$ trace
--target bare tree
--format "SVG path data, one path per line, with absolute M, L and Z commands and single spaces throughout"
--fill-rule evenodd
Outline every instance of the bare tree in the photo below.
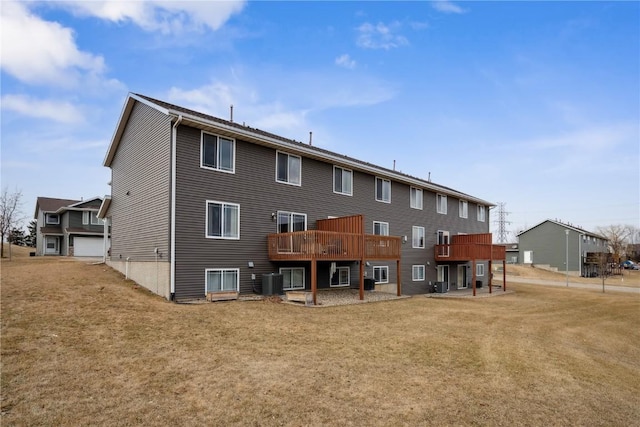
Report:
M 633 231 L 633 227 L 628 225 L 611 225 L 604 227 L 599 227 L 598 232 L 608 240 L 608 244 L 613 256 L 613 261 L 619 264 L 623 255 L 624 257 L 628 242 L 628 240 L 632 237 Z
M 4 241 L 9 235 L 11 229 L 16 228 L 22 219 L 21 214 L 22 192 L 18 190 L 10 193 L 6 187 L 4 187 L 0 196 L 0 257 L 4 257 Z

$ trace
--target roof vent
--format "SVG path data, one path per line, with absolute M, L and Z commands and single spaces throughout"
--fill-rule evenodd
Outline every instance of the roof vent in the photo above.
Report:
M 233 122 L 233 104 L 231 104 L 230 107 L 230 122 Z
M 309 145 L 312 145 L 312 139 L 313 133 L 311 130 L 309 133 Z

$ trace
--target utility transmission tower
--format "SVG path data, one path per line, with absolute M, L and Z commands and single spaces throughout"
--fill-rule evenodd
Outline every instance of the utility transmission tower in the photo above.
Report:
M 506 228 L 507 224 L 508 226 L 512 222 L 505 220 L 509 213 L 505 209 L 505 202 L 498 202 L 498 218 L 492 222 L 499 224 L 498 225 L 497 238 L 497 243 L 508 243 L 508 237 L 509 233 Z

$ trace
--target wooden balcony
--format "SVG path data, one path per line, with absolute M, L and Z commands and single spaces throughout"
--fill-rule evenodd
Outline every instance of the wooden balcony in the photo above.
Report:
M 492 236 L 489 232 L 485 234 L 459 235 L 452 237 L 452 244 L 447 244 L 435 245 L 435 262 L 460 261 L 483 260 L 506 260 L 506 252 L 504 246 L 492 244 Z
M 274 261 L 285 260 L 329 260 L 333 261 L 342 260 L 360 260 L 364 259 L 379 260 L 399 260 L 401 255 L 401 242 L 400 237 L 373 235 L 364 235 L 364 218 L 361 214 L 339 218 L 321 219 L 316 221 L 316 230 L 310 230 L 268 235 L 268 254 L 270 259 Z
M 358 260 L 362 259 L 393 260 L 400 258 L 401 238 L 393 236 L 367 235 L 331 231 L 313 230 L 296 232 L 272 234 L 268 236 L 268 256 L 272 261 L 287 260 Z

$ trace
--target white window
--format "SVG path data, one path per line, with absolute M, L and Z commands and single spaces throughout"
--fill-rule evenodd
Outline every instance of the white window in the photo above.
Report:
M 484 222 L 485 222 L 485 216 L 486 210 L 485 206 L 479 205 L 477 207 L 477 221 Z
M 476 267 L 476 276 L 484 276 L 485 266 L 484 264 L 477 264 Z
M 276 152 L 276 181 L 279 182 L 295 185 L 301 185 L 301 157 L 281 152 Z
M 58 214 L 54 214 L 48 213 L 46 214 L 45 215 L 45 220 L 46 224 L 59 224 L 59 221 L 60 219 Z
M 239 269 L 205 269 L 205 292 L 207 292 L 239 291 Z
M 373 224 L 373 234 L 376 235 L 383 235 L 388 236 L 389 234 L 389 224 L 385 222 L 374 221 Z
M 376 177 L 376 201 L 379 201 L 387 203 L 391 203 L 391 181 L 381 178 Z
M 459 217 L 462 218 L 468 218 L 468 202 L 464 200 L 460 200 L 459 203 Z
M 420 226 L 413 226 L 412 229 L 412 247 L 415 248 L 424 248 L 425 246 L 425 228 Z
M 388 266 L 375 266 L 373 267 L 374 279 L 375 283 L 388 283 Z
M 423 208 L 423 190 L 418 188 L 412 187 L 410 189 L 410 207 L 415 209 L 419 209 L 422 210 Z
M 350 267 L 337 267 L 333 273 L 330 278 L 330 287 L 346 287 L 350 286 Z
M 424 281 L 425 279 L 425 266 L 423 265 L 413 265 L 412 268 L 412 280 L 415 281 Z
M 300 231 L 306 231 L 306 214 L 282 211 L 278 211 L 277 218 L 277 233 L 284 233 Z
M 235 163 L 235 142 L 234 140 L 202 132 L 201 137 L 201 167 L 203 168 L 226 172 L 234 173 Z
M 213 201 L 206 201 L 206 238 L 229 239 L 239 239 L 240 206 L 237 204 Z
M 92 225 L 99 225 L 103 224 L 103 220 L 97 217 L 97 212 L 93 211 L 83 211 L 83 225 L 88 225 L 89 223 Z
M 348 195 L 352 195 L 352 179 L 353 173 L 351 170 L 342 168 L 334 165 L 334 192 L 340 194 Z
M 301 289 L 305 289 L 305 268 L 280 268 L 279 271 L 283 276 L 283 290 Z
M 436 197 L 436 201 L 437 213 L 443 214 L 447 214 L 447 195 L 437 194 Z

